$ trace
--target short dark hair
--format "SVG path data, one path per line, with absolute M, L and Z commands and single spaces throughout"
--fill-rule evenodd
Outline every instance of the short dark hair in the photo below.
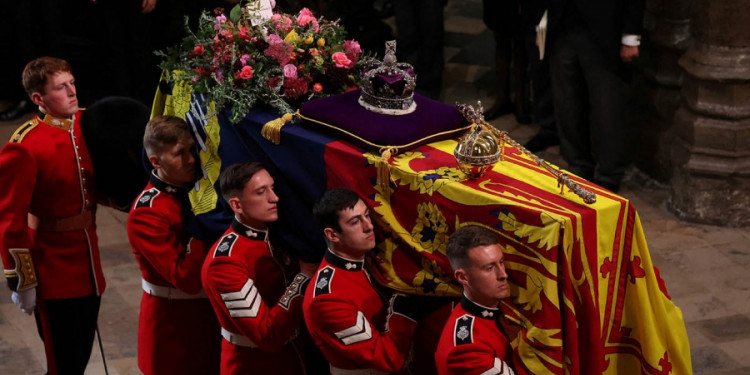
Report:
M 265 168 L 262 163 L 255 161 L 257 162 L 244 162 L 236 163 L 228 167 L 221 173 L 219 178 L 221 194 L 226 201 L 230 201 L 230 198 L 239 196 L 247 183 L 254 175 Z
M 147 123 L 144 133 L 143 143 L 147 156 L 155 155 L 163 151 L 165 147 L 177 144 L 180 139 L 189 138 L 192 136 L 190 126 L 181 118 L 169 115 L 156 116 Z
M 67 61 L 57 58 L 44 56 L 30 61 L 25 67 L 22 73 L 22 83 L 28 95 L 30 95 L 35 92 L 39 92 L 41 94 L 45 94 L 45 86 L 49 76 L 61 72 L 67 72 L 72 73 L 71 67 Z
M 473 248 L 479 246 L 487 246 L 495 244 L 499 242 L 496 234 L 489 229 L 475 225 L 469 225 L 460 228 L 451 235 L 446 246 L 446 254 L 451 265 L 454 271 L 465 267 L 468 260 L 468 251 Z
M 313 214 L 318 224 L 322 229 L 331 228 L 340 233 L 341 229 L 339 222 L 339 212 L 345 209 L 351 209 L 362 199 L 357 193 L 349 189 L 343 188 L 335 188 L 327 191 L 322 195 L 313 207 Z

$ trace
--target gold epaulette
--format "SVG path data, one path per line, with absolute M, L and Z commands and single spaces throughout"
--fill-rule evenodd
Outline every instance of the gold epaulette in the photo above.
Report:
M 32 129 L 36 127 L 39 123 L 38 119 L 35 117 L 24 124 L 17 129 L 10 138 L 9 142 L 14 143 L 20 143 L 23 139 Z

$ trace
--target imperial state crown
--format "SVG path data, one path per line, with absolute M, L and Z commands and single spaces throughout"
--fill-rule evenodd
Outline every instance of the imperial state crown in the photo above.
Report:
M 410 64 L 397 62 L 396 55 L 396 41 L 387 41 L 385 54 L 383 62 L 373 59 L 364 70 L 361 77 L 362 89 L 359 99 L 359 104 L 368 110 L 379 113 L 393 115 L 400 115 L 412 113 L 417 108 L 414 99 L 414 93 L 416 85 L 416 74 Z

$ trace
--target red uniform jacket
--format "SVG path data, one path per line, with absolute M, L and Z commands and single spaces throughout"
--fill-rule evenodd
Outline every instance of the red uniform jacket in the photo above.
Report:
M 201 268 L 208 248 L 199 240 L 189 238 L 185 231 L 184 216 L 189 213 L 182 211 L 188 207 L 187 188 L 170 185 L 153 175 L 145 189 L 134 203 L 127 221 L 128 237 L 141 270 L 143 280 L 168 292 L 169 297 L 144 291 L 140 305 L 138 340 L 138 366 L 145 375 L 173 374 L 218 374 L 221 345 L 220 327 L 208 299 L 202 291 Z M 182 292 L 179 297 L 171 298 L 174 287 Z
M 202 271 L 203 283 L 221 325 L 224 339 L 222 343 L 221 374 L 303 374 L 304 366 L 301 350 L 293 339 L 297 336 L 302 320 L 301 293 L 309 280 L 307 276 L 298 273 L 290 284 L 286 281 L 283 264 L 274 254 L 268 242 L 268 232 L 254 229 L 244 225 L 235 219 L 231 226 L 213 247 L 207 258 Z
M 315 277 L 308 287 L 303 306 L 306 324 L 311 335 L 332 367 L 349 370 L 360 369 L 371 369 L 392 373 L 400 372 L 411 349 L 416 323 L 402 315 L 396 314 L 386 315 L 385 302 L 372 285 L 369 276 L 363 268 L 364 261 L 353 261 L 342 258 L 334 254 L 329 250 L 322 261 Z
M 450 316 L 442 333 L 435 356 L 438 375 L 458 374 L 515 375 L 509 364 L 512 353 L 508 338 L 499 325 L 498 319 L 502 319 L 502 311 L 497 308 L 488 308 L 474 303 L 464 295 Z
M 94 215 L 96 209 L 93 165 L 82 135 L 79 120 L 83 111 L 79 111 L 70 119 L 58 119 L 41 113 L 20 127 L 0 152 L 0 180 L 4 186 L 0 197 L 0 250 L 9 287 L 13 290 L 23 290 L 37 286 L 37 298 L 48 299 L 74 298 L 92 295 L 101 295 L 105 288 L 105 282 L 101 267 Z

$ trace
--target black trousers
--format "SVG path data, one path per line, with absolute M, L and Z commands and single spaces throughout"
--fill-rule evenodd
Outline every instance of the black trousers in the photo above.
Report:
M 602 48 L 598 45 L 589 31 L 582 28 L 571 30 L 561 30 L 549 47 L 549 59 L 555 114 L 561 142 L 561 154 L 569 164 L 569 171 L 587 179 L 619 185 L 628 164 L 627 150 L 629 146 L 625 124 L 625 83 L 621 75 L 619 62 L 607 58 Z
M 444 65 L 443 47 L 444 41 L 443 0 L 398 0 L 393 2 L 398 37 L 397 42 L 397 55 L 400 61 L 412 64 L 417 74 L 417 92 L 433 99 L 439 99 L 441 90 Z
M 531 81 L 531 93 L 532 114 L 534 122 L 540 126 L 539 134 L 549 137 L 557 137 L 558 132 L 555 120 L 555 115 L 553 101 L 553 96 L 550 79 L 549 62 L 548 64 L 549 57 L 545 56 L 545 60 L 540 60 L 539 50 L 536 44 L 536 37 L 535 24 L 530 27 L 527 25 L 524 37 L 524 46 L 528 61 L 529 77 Z
M 47 360 L 48 375 L 83 375 L 91 354 L 100 306 L 101 297 L 94 295 L 79 298 L 50 300 L 38 299 L 35 311 L 35 317 L 39 333 L 44 343 Z

